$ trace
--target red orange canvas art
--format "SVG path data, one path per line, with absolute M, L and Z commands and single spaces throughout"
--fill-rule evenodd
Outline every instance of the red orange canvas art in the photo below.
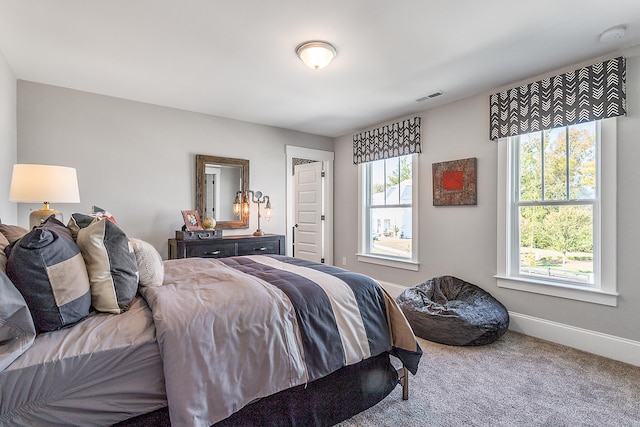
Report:
M 439 206 L 468 205 L 477 205 L 477 183 L 476 172 L 477 158 L 463 159 L 432 164 L 433 184 L 433 206 Z

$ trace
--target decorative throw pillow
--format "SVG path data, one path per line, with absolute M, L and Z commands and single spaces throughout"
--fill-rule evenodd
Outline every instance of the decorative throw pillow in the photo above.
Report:
M 8 246 L 10 242 L 7 239 L 4 235 L 5 234 L 0 233 L 0 270 L 4 272 L 6 272 L 6 262 L 7 260 L 6 255 L 4 251 L 4 248 Z
M 10 243 L 8 239 L 3 235 L 5 234 L 0 233 L 0 252 L 3 252 L 5 247 L 9 245 Z
M 36 335 L 36 332 L 32 317 L 24 299 L 5 273 L 0 270 L 0 371 L 4 370 L 11 363 L 19 356 L 32 346 Z
M 73 213 L 69 222 L 69 228 L 77 231 L 76 242 L 81 252 L 85 262 L 91 286 L 91 301 L 94 308 L 98 311 L 118 314 L 127 311 L 137 292 L 138 280 L 138 269 L 135 255 L 131 244 L 125 233 L 112 221 L 81 214 Z
M 89 214 L 90 216 L 102 219 L 107 219 L 111 221 L 117 225 L 117 222 L 114 216 L 109 212 L 102 208 L 93 205 L 91 211 Z
M 19 240 L 12 243 L 5 250 L 8 256 L 7 267 L 7 275 L 24 298 L 31 313 L 37 332 L 44 332 L 59 329 L 77 323 L 89 315 L 91 300 L 89 282 L 84 261 L 67 228 L 52 216 L 40 226 L 34 228 Z
M 67 224 L 67 227 L 70 231 L 74 240 L 77 241 L 78 232 L 82 229 L 90 225 L 96 218 L 89 215 L 86 215 L 77 213 L 73 213 Z
M 29 230 L 19 226 L 14 225 L 0 224 L 0 233 L 7 239 L 9 243 L 11 243 L 19 239 L 29 232 Z
M 130 240 L 132 244 L 138 267 L 139 275 L 139 286 L 160 286 L 163 284 L 164 272 L 164 267 L 162 259 L 157 250 L 149 243 L 139 239 L 131 238 Z

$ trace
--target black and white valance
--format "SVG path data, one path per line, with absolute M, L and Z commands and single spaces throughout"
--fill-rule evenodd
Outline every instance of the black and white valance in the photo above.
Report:
M 626 61 L 624 57 L 619 57 L 583 68 L 490 95 L 490 139 L 495 140 L 506 137 L 622 115 L 626 115 Z
M 360 133 L 353 136 L 353 160 L 354 164 L 358 164 L 378 160 L 402 156 L 421 152 L 420 137 L 420 131 L 421 117 L 415 117 L 403 121 Z

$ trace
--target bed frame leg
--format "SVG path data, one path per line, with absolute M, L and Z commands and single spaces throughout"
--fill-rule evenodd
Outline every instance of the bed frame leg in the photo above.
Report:
M 407 368 L 403 366 L 403 367 L 397 370 L 398 374 L 399 382 L 402 386 L 402 399 L 404 400 L 408 400 L 409 396 L 409 379 L 408 372 Z

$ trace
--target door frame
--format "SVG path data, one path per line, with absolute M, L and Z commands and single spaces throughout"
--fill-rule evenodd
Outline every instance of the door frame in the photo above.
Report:
M 333 265 L 333 230 L 334 226 L 333 193 L 333 174 L 334 152 L 314 149 L 290 145 L 285 145 L 286 159 L 286 203 L 287 207 L 286 218 L 286 255 L 293 256 L 293 235 L 292 230 L 295 225 L 293 188 L 294 184 L 293 173 L 293 158 L 299 158 L 323 162 L 323 171 L 325 172 L 324 187 L 323 187 L 325 199 L 324 203 L 325 209 L 325 216 L 323 237 L 324 243 L 323 253 L 326 264 Z

